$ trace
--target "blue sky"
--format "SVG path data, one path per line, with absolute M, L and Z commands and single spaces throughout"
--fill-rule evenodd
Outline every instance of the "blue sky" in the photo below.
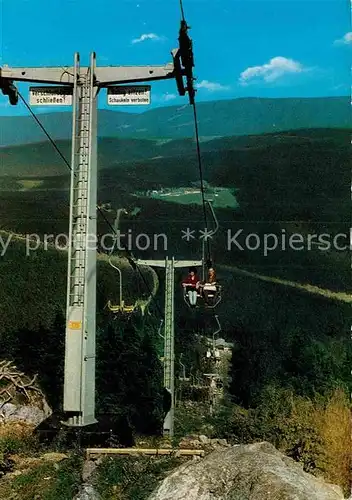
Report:
M 272 97 L 350 95 L 350 66 L 352 39 L 350 2 L 344 0 L 184 0 L 184 7 L 194 45 L 197 83 L 197 101 L 224 99 L 249 96 Z M 179 0 L 48 0 L 0 0 L 0 65 L 19 66 L 71 66 L 75 50 L 80 52 L 82 64 L 88 64 L 90 51 L 97 52 L 98 65 L 158 65 L 171 62 L 170 50 L 176 48 L 180 17 Z M 152 106 L 177 105 L 188 102 L 187 97 L 178 97 L 174 81 L 152 82 Z M 16 107 L 7 105 L 7 98 L 0 93 L 0 115 L 24 115 L 28 113 L 22 102 Z M 106 107 L 106 90 L 100 97 L 99 107 Z M 28 87 L 20 83 L 19 88 L 23 95 L 28 98 Z M 55 110 L 38 106 L 34 108 L 36 113 Z M 137 111 L 122 105 L 118 110 Z M 139 106 L 138 111 L 145 111 L 147 106 Z M 70 110 L 66 106 L 54 111 Z

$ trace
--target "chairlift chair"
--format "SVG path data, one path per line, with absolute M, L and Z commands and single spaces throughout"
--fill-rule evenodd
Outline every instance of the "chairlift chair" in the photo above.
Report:
M 190 377 L 186 377 L 186 369 L 184 364 L 182 363 L 183 353 L 181 353 L 180 356 L 179 363 L 182 369 L 182 375 L 179 376 L 179 381 L 186 382 L 190 381 Z
M 207 302 L 203 297 L 204 303 L 204 305 L 206 309 L 214 309 L 220 303 L 222 299 L 221 294 L 221 287 L 220 285 L 216 285 L 216 290 L 214 291 L 210 291 L 207 295 Z
M 211 290 L 207 295 L 207 301 L 205 301 L 204 296 L 201 294 L 199 288 L 197 291 L 197 301 L 195 306 L 191 305 L 189 299 L 188 293 L 185 286 L 183 293 L 183 297 L 185 302 L 189 308 L 194 309 L 198 309 L 201 305 L 208 309 L 213 309 L 222 301 L 221 290 L 222 289 L 221 285 L 216 285 L 216 291 L 212 292 Z
M 124 313 L 129 314 L 135 311 L 135 305 L 128 306 L 126 305 L 125 304 L 123 300 L 119 303 L 121 304 L 114 305 L 112 304 L 110 300 L 109 300 L 107 304 L 107 306 L 111 312 L 116 313 Z
M 184 299 L 189 308 L 198 308 L 201 303 L 205 309 L 213 309 L 218 306 L 222 299 L 222 294 L 221 296 L 222 289 L 221 285 L 215 284 L 215 291 L 209 290 L 207 292 L 207 299 L 205 300 L 204 294 L 201 293 L 200 289 L 197 290 L 197 301 L 195 306 L 191 306 L 188 295 L 185 287 L 184 292 Z M 209 207 L 215 224 L 215 228 L 207 234 L 207 238 L 213 238 L 215 234 L 219 228 L 219 224 L 215 213 L 212 205 L 213 201 L 213 194 L 208 192 L 205 201 Z M 205 280 L 205 247 L 206 241 L 208 239 L 204 237 L 202 241 L 203 271 L 203 280 Z
M 109 257 L 109 263 L 114 269 L 118 271 L 120 280 L 119 287 L 119 304 L 112 304 L 110 300 L 108 301 L 107 305 L 110 311 L 114 313 L 120 313 L 128 315 L 140 309 L 144 315 L 144 310 L 142 306 L 137 300 L 134 305 L 126 305 L 123 299 L 122 290 L 122 274 L 120 269 L 112 263 L 112 259 L 113 247 Z M 128 211 L 124 208 L 116 209 L 116 217 L 114 227 L 115 232 L 119 231 L 119 226 L 121 214 L 129 215 L 133 217 L 138 216 L 142 208 L 136 207 L 132 211 Z
M 111 259 L 111 255 L 109 258 L 109 262 L 112 267 L 118 271 L 120 280 L 119 289 L 119 303 L 117 304 L 112 304 L 110 300 L 108 301 L 107 306 L 111 312 L 115 313 L 130 314 L 134 312 L 136 308 L 136 303 L 133 305 L 126 305 L 122 295 L 122 274 L 120 269 L 112 263 Z

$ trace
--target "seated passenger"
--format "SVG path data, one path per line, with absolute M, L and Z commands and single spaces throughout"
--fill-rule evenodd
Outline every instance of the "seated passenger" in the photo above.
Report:
M 218 291 L 218 285 L 216 279 L 216 274 L 214 268 L 210 268 L 208 271 L 208 280 L 200 284 L 201 289 L 202 291 L 202 295 L 206 304 L 211 305 L 209 306 L 214 305 L 217 289 Z
M 182 281 L 182 285 L 184 288 L 185 292 L 188 296 L 189 303 L 191 307 L 195 307 L 197 302 L 197 298 L 199 285 L 199 278 L 197 274 L 197 272 L 195 268 L 190 268 L 189 271 L 188 277 L 186 278 Z

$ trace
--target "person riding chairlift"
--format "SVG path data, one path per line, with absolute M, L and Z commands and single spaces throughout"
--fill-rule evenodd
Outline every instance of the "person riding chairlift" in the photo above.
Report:
M 200 281 L 195 268 L 194 269 L 193 267 L 189 269 L 189 273 L 187 278 L 186 278 L 182 281 L 182 285 L 185 291 L 185 292 L 188 296 L 189 303 L 191 307 L 195 307 L 197 303 L 198 290 Z
M 213 305 L 217 290 L 217 286 L 216 275 L 214 268 L 210 267 L 208 271 L 208 277 L 207 281 L 201 283 L 200 285 L 202 293 L 205 303 L 209 305 Z

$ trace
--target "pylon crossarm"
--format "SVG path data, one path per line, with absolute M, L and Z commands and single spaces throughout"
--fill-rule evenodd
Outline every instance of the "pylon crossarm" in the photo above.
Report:
M 74 71 L 74 67 L 63 68 L 65 67 L 52 67 L 32 68 L 28 67 L 18 68 L 12 68 L 4 66 L 0 68 L 0 78 L 8 79 L 16 81 L 29 82 L 45 84 L 52 84 L 73 85 L 74 77 L 73 78 Z
M 175 78 L 173 62 L 162 66 L 144 66 L 122 67 L 124 66 L 116 67 L 96 67 L 96 79 L 99 87 L 103 87 L 119 83 L 123 84 L 128 83 L 135 83 L 149 81 L 154 81 L 168 79 L 173 79 Z
M 183 267 L 181 268 L 188 267 L 198 267 L 202 266 L 203 262 L 202 260 L 188 260 L 190 261 L 184 260 L 180 260 L 182 261 L 175 260 L 174 263 L 174 267 L 176 268 Z
M 135 262 L 136 265 L 155 267 L 161 267 L 165 268 L 166 264 L 166 261 L 164 260 L 151 260 L 137 259 Z
M 147 81 L 154 81 L 175 78 L 174 67 L 172 62 L 162 66 L 139 66 L 95 67 L 95 74 L 96 82 L 99 87 L 103 87 L 114 84 L 135 83 Z M 46 84 L 52 84 L 73 85 L 74 81 L 74 67 L 52 67 L 32 68 L 28 67 L 12 68 L 4 66 L 0 68 L 0 78 L 16 81 L 28 82 Z M 88 68 L 82 67 L 80 72 L 83 74 L 87 72 Z
M 174 268 L 185 267 L 197 267 L 202 266 L 203 261 L 201 260 L 175 260 L 173 266 Z M 161 267 L 165 268 L 166 264 L 166 260 L 149 260 L 137 259 L 136 262 L 137 265 L 144 265 L 154 267 Z

